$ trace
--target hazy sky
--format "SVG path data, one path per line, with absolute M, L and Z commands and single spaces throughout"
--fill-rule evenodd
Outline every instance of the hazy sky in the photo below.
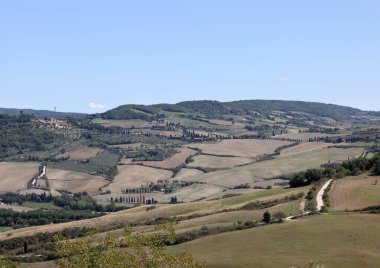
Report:
M 175 0 L 171 1 L 151 0 L 118 1 L 108 0 L 96 1 L 66 0 L 62 1 L 14 0 L 0 2 L 0 107 L 51 109 L 55 106 L 61 111 L 97 112 L 127 103 L 172 103 L 184 100 L 209 99 L 225 101 L 243 99 L 282 99 L 316 101 L 348 105 L 364 109 L 380 110 L 380 0 L 320 0 L 316 1 L 270 0 L 225 1 L 219 0 Z

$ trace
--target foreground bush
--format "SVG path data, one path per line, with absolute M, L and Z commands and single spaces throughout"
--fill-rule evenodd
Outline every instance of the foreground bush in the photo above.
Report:
M 93 268 L 102 267 L 116 268 L 123 267 L 169 267 L 203 267 L 203 264 L 194 260 L 192 256 L 188 254 L 172 255 L 167 253 L 165 249 L 165 245 L 175 243 L 174 225 L 170 222 L 159 227 L 161 232 L 154 234 L 149 234 L 133 233 L 128 229 L 124 230 L 122 237 L 117 237 L 109 235 L 102 239 L 94 235 L 89 236 L 71 241 L 58 239 L 57 248 L 57 254 L 59 258 L 56 262 L 62 268 L 77 267 L 84 268 L 89 267 Z

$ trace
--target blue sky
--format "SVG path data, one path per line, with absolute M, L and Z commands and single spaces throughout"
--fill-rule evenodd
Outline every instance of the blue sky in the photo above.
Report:
M 0 2 L 0 107 L 51 109 L 55 106 L 61 111 L 98 112 L 128 103 L 173 103 L 184 100 L 210 99 L 224 101 L 244 99 L 279 99 L 317 101 L 347 105 L 369 110 L 380 110 L 380 0 L 329 0 L 309 1 L 299 0 L 231 1 L 215 0 L 187 1 L 183 0 L 163 1 L 159 0 L 111 1 L 64 1 L 16 0 Z

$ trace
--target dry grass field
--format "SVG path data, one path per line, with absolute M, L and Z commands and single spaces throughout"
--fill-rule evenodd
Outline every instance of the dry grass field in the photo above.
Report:
M 33 163 L 29 162 L 27 163 L 5 162 L 0 162 L 0 193 L 11 192 L 22 190 L 27 188 L 27 184 L 38 172 L 38 163 Z
M 85 191 L 92 195 L 99 193 L 99 189 L 108 184 L 109 182 L 104 178 L 100 176 L 95 176 L 84 173 L 77 172 L 64 170 L 52 169 L 48 169 L 46 174 L 49 180 L 50 187 L 57 190 L 61 189 L 66 190 L 72 192 L 81 192 Z
M 206 144 L 194 144 L 190 146 L 203 150 L 201 151 L 206 154 L 216 155 L 248 157 L 255 157 L 259 155 L 268 154 L 273 153 L 275 149 L 281 146 L 291 144 L 290 142 L 277 140 L 270 140 L 248 139 L 237 139 L 233 140 L 224 140 L 218 143 Z
M 199 175 L 204 174 L 204 172 L 198 169 L 182 168 L 178 174 L 172 179 L 177 180 L 181 180 L 188 177 L 191 177 Z
M 145 167 L 140 165 L 126 165 L 122 166 L 118 166 L 119 173 L 114 179 L 111 184 L 104 188 L 104 190 L 109 190 L 112 192 L 121 192 L 121 190 L 125 190 L 127 188 L 132 188 L 139 187 L 146 184 L 151 182 L 155 182 L 159 180 L 164 180 L 169 178 L 172 176 L 172 172 L 167 170 L 153 168 L 149 167 Z
M 239 168 L 234 168 L 226 170 L 222 170 L 206 173 L 199 175 L 188 177 L 183 178 L 184 181 L 200 181 L 224 187 L 234 187 L 239 185 L 248 183 L 251 187 L 258 186 L 262 187 L 273 186 L 277 183 L 283 182 L 283 180 L 274 179 L 272 180 L 264 179 L 257 177 L 253 176 L 251 172 L 245 167 L 237 167 Z
M 371 206 L 380 205 L 380 176 L 371 176 L 364 174 L 359 176 L 353 177 L 349 177 L 341 179 L 334 181 L 333 185 L 329 193 L 329 198 L 332 211 L 333 210 L 352 210 L 365 208 Z
M 305 170 L 309 168 L 316 168 L 330 160 L 332 162 L 340 162 L 359 155 L 365 150 L 362 148 L 324 148 L 317 150 L 295 154 L 284 157 L 279 157 L 272 160 L 261 161 L 245 166 L 232 168 L 232 169 L 216 171 L 184 178 L 187 181 L 201 181 L 226 187 L 233 187 L 237 185 L 248 183 L 251 187 L 256 186 L 265 187 L 271 185 L 271 186 L 284 181 L 278 179 L 268 180 L 271 178 Z
M 207 155 L 198 155 L 194 157 L 194 161 L 189 164 L 188 166 L 193 167 L 214 168 L 231 168 L 235 166 L 246 164 L 252 162 L 252 160 L 248 158 L 238 157 L 222 157 Z
M 314 216 L 294 221 L 240 231 L 214 235 L 169 248 L 170 252 L 179 252 L 186 251 L 191 253 L 198 259 L 206 261 L 206 267 L 317 267 L 347 268 L 366 267 L 377 267 L 380 262 L 379 250 L 380 246 L 380 215 L 356 214 L 349 215 L 326 215 Z
M 185 164 L 185 160 L 189 157 L 196 154 L 198 152 L 197 151 L 187 148 L 183 148 L 179 150 L 181 151 L 171 157 L 162 161 L 147 161 L 141 162 L 143 165 L 167 169 L 172 169 L 182 165 L 183 164 Z
M 280 157 L 285 157 L 301 153 L 308 152 L 325 148 L 333 146 L 331 143 L 317 142 L 306 142 L 304 143 L 298 144 L 298 145 L 283 149 L 280 153 Z
M 224 187 L 208 184 L 193 184 L 193 185 L 186 187 L 181 188 L 174 192 L 170 194 L 163 194 L 154 198 L 161 202 L 169 202 L 171 197 L 172 197 L 176 196 L 178 201 L 181 202 L 191 202 L 199 200 L 205 200 L 222 193 L 225 188 Z
M 252 201 L 259 201 L 270 200 L 302 192 L 307 192 L 308 188 L 304 187 L 303 188 L 291 189 L 286 189 L 278 188 L 269 190 L 259 191 L 241 196 L 232 197 L 228 198 L 209 201 L 205 201 L 186 203 L 182 203 L 174 205 L 166 204 L 161 204 L 155 205 L 155 209 L 149 210 L 145 209 L 150 206 L 143 206 L 108 214 L 99 218 L 89 219 L 66 223 L 31 227 L 14 230 L 2 233 L 0 233 L 0 240 L 33 235 L 40 232 L 55 232 L 60 231 L 66 228 L 78 227 L 109 228 L 112 226 L 120 226 L 120 224 L 143 224 L 144 221 L 151 221 L 158 218 L 178 216 L 183 215 L 181 216 L 201 215 L 207 213 L 219 212 L 224 209 L 231 208 L 238 208 Z
M 269 178 L 291 173 L 297 172 L 311 168 L 315 168 L 330 161 L 333 162 L 341 162 L 350 158 L 356 157 L 361 155 L 364 150 L 363 148 L 325 148 L 317 150 L 292 155 L 285 157 L 279 157 L 275 159 L 267 161 L 263 161 L 259 162 L 240 168 L 242 170 L 250 172 L 252 176 L 263 178 Z
M 285 139 L 300 140 L 304 142 L 308 141 L 310 138 L 315 139 L 313 138 L 326 137 L 332 137 L 337 136 L 339 135 L 320 133 L 310 133 L 308 132 L 300 133 L 296 132 L 298 133 L 289 133 L 275 136 L 274 138 L 277 139 Z
M 63 158 L 70 157 L 71 160 L 82 160 L 94 157 L 103 151 L 103 150 L 98 148 L 92 147 L 84 147 L 86 148 L 81 148 L 69 151 L 62 154 L 57 155 L 56 158 L 60 158 L 65 157 Z
M 201 228 L 202 226 L 223 224 L 227 223 L 231 225 L 238 222 L 253 221 L 259 221 L 262 219 L 264 211 L 268 211 L 272 214 L 279 212 L 283 212 L 287 215 L 295 215 L 300 213 L 300 201 L 293 201 L 291 202 L 283 203 L 266 209 L 252 210 L 244 210 L 221 213 L 206 216 L 189 220 L 181 221 L 176 228 L 178 230 L 192 228 L 196 227 Z

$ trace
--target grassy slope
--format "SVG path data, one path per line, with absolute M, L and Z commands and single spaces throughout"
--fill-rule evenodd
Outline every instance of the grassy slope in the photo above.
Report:
M 345 178 L 335 181 L 329 193 L 329 197 L 332 210 L 344 210 L 346 209 L 351 210 L 363 208 L 376 205 L 380 205 L 380 176 L 369 176 L 368 174 L 364 174 L 359 176 L 353 177 L 349 177 Z M 376 180 L 378 182 L 375 186 Z
M 277 158 L 271 161 L 264 161 L 260 162 L 241 168 L 241 169 L 250 171 L 252 175 L 257 177 L 268 178 L 272 177 L 300 171 L 310 168 L 317 167 L 329 161 L 333 162 L 338 161 L 343 161 L 353 157 L 359 156 L 363 152 L 363 148 L 350 148 L 346 149 L 338 148 L 326 148 L 318 150 L 302 153 L 286 157 Z
M 0 234 L 0 240 L 8 239 L 18 237 L 33 235 L 39 232 L 55 232 L 60 231 L 66 228 L 77 227 L 109 228 L 113 225 L 141 224 L 145 221 L 151 221 L 158 218 L 165 217 L 170 217 L 182 215 L 187 216 L 196 214 L 197 215 L 216 212 L 229 208 L 238 208 L 249 202 L 263 200 L 267 200 L 284 197 L 293 194 L 297 194 L 301 192 L 307 192 L 307 187 L 302 188 L 290 189 L 280 189 L 282 188 L 259 191 L 242 196 L 238 196 L 219 200 L 198 202 L 178 204 L 176 205 L 156 205 L 156 208 L 152 210 L 146 211 L 146 206 L 139 207 L 106 215 L 98 218 L 78 221 L 74 222 L 59 224 L 40 226 L 18 229 L 4 234 Z
M 309 217 L 301 220 L 278 225 L 273 225 L 241 231 L 215 235 L 173 247 L 169 250 L 177 252 L 188 251 L 200 259 L 206 260 L 208 267 L 290 267 L 294 266 L 307 267 L 310 262 L 323 264 L 327 267 L 377 267 L 380 262 L 380 257 L 378 253 L 380 248 L 380 215 L 352 214 L 350 215 L 326 215 Z

